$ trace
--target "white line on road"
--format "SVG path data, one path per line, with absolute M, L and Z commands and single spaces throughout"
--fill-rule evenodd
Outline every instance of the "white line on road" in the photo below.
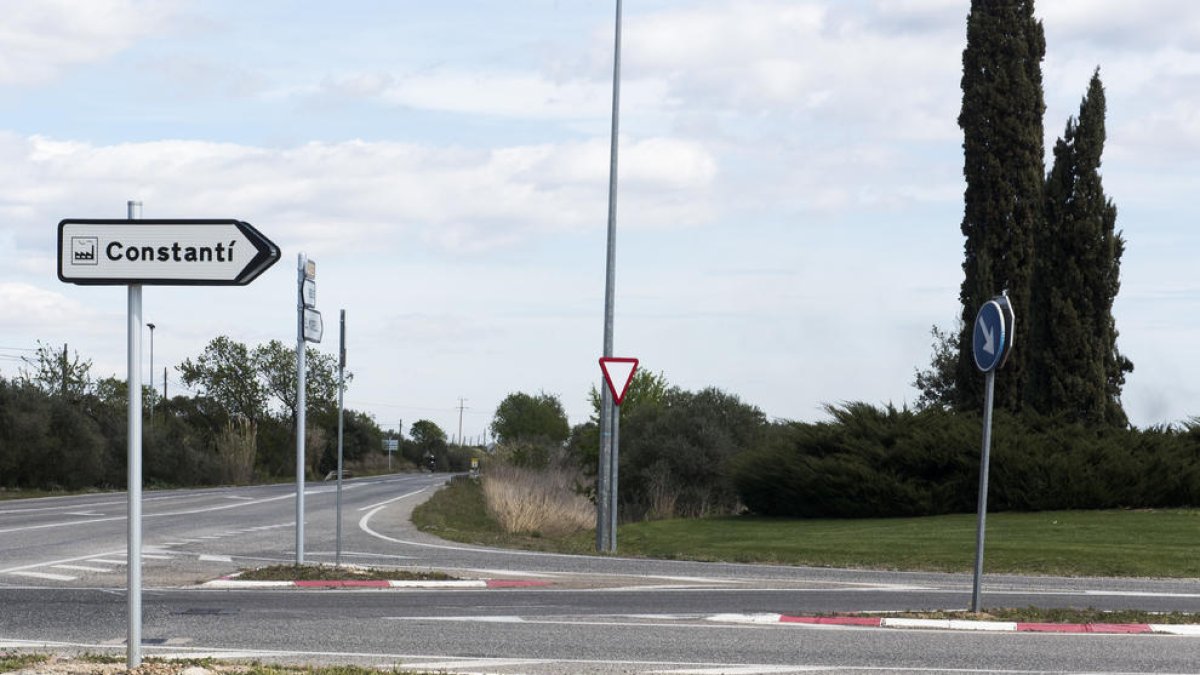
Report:
M 72 581 L 77 579 L 77 577 L 73 576 L 26 571 L 10 572 L 13 576 L 19 576 L 35 578 L 47 580 L 64 581 Z
M 232 563 L 232 557 L 227 555 L 199 555 L 199 561 L 206 562 L 215 562 Z
M 123 565 L 127 564 L 127 560 L 116 560 L 104 558 L 96 557 L 92 557 L 88 558 L 82 558 L 88 561 L 102 564 L 119 565 Z
M 359 508 L 358 511 L 365 511 L 378 508 L 387 505 L 405 498 L 413 496 L 425 491 L 428 488 L 424 488 L 371 505 Z
M 55 569 L 60 569 L 82 571 L 86 571 L 102 573 L 112 572 L 112 568 L 105 568 L 83 565 L 62 564 L 50 566 Z

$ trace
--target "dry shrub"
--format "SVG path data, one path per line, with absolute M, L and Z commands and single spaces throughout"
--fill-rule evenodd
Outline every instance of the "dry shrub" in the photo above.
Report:
M 257 424 L 247 418 L 238 416 L 230 420 L 218 436 L 216 441 L 217 453 L 220 458 L 224 482 L 235 485 L 247 485 L 252 481 L 256 452 L 256 442 Z
M 483 479 L 483 491 L 489 513 L 507 532 L 559 536 L 594 527 L 595 511 L 593 504 L 576 490 L 578 474 L 565 468 L 555 467 L 540 469 L 521 468 L 504 463 L 489 464 Z

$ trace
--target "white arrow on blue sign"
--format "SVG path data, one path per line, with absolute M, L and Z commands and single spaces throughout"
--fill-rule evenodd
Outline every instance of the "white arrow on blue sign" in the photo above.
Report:
M 973 355 L 976 366 L 985 373 L 994 370 L 1003 362 L 1008 343 L 1008 335 L 1004 312 L 997 300 L 990 300 L 981 307 L 977 315 L 974 327 L 973 346 Z

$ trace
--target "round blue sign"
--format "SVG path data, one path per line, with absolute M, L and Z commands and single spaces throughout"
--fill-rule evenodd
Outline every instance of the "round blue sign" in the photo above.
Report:
M 1003 361 L 1007 344 L 1007 337 L 1004 313 L 998 302 L 992 300 L 985 303 L 980 309 L 975 320 L 973 339 L 973 355 L 976 366 L 985 373 L 993 370 L 999 366 Z

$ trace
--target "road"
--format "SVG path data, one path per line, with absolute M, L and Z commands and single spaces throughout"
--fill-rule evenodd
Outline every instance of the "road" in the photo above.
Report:
M 296 655 L 306 661 L 402 665 L 454 672 L 525 673 L 580 673 L 991 672 L 1200 673 L 1200 637 L 1008 634 L 743 624 L 712 620 L 717 615 L 911 609 L 962 609 L 969 603 L 971 580 L 967 575 L 874 572 L 770 566 L 696 563 L 507 552 L 453 544 L 414 531 L 407 516 L 446 476 L 404 475 L 348 481 L 343 496 L 343 558 L 347 561 L 449 571 L 463 577 L 538 579 L 552 584 L 543 588 L 413 591 L 212 590 L 197 585 L 244 567 L 294 560 L 294 487 L 286 485 L 145 493 L 143 631 L 147 654 Z M 91 651 L 122 645 L 125 634 L 125 500 L 121 493 L 0 503 L 0 647 L 51 642 Z M 985 605 L 1032 605 L 1200 611 L 1200 585 L 1193 580 L 1134 580 L 988 576 L 984 588 Z M 331 561 L 335 552 L 334 493 L 331 483 L 310 484 L 306 497 L 306 560 Z

